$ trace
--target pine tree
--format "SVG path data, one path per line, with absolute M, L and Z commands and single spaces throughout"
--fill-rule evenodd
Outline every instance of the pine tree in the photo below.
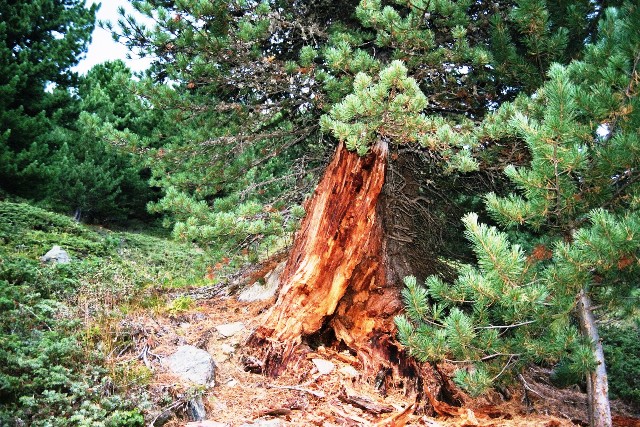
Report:
M 0 127 L 2 131 L 0 138 L 0 182 L 5 191 L 27 197 L 38 196 L 41 189 L 32 182 L 42 179 L 42 165 L 55 147 L 48 137 L 54 122 L 53 115 L 56 110 L 72 108 L 73 98 L 65 89 L 75 87 L 77 76 L 71 70 L 85 50 L 94 27 L 96 5 L 86 9 L 82 0 L 33 0 L 26 2 L 0 1 L 0 14 L 2 18 L 0 25 Z M 47 91 L 47 87 L 56 89 Z
M 55 127 L 51 140 L 57 140 L 58 149 L 53 152 L 46 164 L 45 171 L 47 178 L 45 203 L 61 212 L 74 213 L 76 218 L 88 221 L 123 221 L 127 219 L 147 217 L 146 204 L 155 197 L 147 182 L 149 175 L 137 151 L 150 144 L 157 138 L 154 129 L 159 120 L 158 114 L 144 106 L 144 101 L 135 94 L 133 74 L 121 60 L 95 65 L 86 75 L 80 78 L 77 92 L 79 116 L 68 125 Z
M 430 233 L 446 224 L 443 213 L 451 211 L 452 199 L 425 196 L 426 189 L 447 179 L 452 183 L 484 164 L 499 144 L 491 144 L 490 135 L 501 131 L 491 127 L 475 132 L 473 123 L 518 93 L 533 91 L 553 61 L 565 61 L 580 54 L 580 46 L 568 40 L 575 40 L 576 25 L 598 15 L 585 15 L 576 20 L 559 17 L 568 9 L 547 7 L 544 2 L 522 1 L 507 5 L 465 2 L 395 2 L 361 1 L 354 12 L 361 24 L 331 32 L 327 45 L 319 50 L 321 60 L 315 75 L 323 84 L 328 114 L 321 119 L 321 127 L 340 142 L 333 160 L 316 189 L 282 275 L 279 299 L 263 327 L 255 333 L 251 344 L 266 349 L 266 371 L 277 375 L 295 354 L 294 348 L 304 337 L 326 327 L 358 354 L 368 374 L 384 370 L 395 351 L 390 338 L 392 313 L 399 308 L 398 275 L 414 272 L 424 277 L 428 273 L 446 274 L 449 266 L 416 242 L 430 239 Z M 520 65 L 517 76 L 499 65 L 506 50 L 511 61 Z M 454 196 L 467 196 L 461 190 L 443 186 Z M 599 5 L 582 2 L 580 8 L 591 11 Z M 363 156 L 360 161 L 344 151 L 351 149 Z M 417 158 L 419 167 L 406 167 Z M 487 154 L 474 160 L 472 152 Z
M 303 195 L 310 191 L 315 169 L 325 163 L 324 154 L 326 147 L 320 140 L 313 96 L 315 83 L 306 75 L 297 72 L 297 66 L 288 59 L 295 58 L 306 27 L 293 25 L 293 8 L 306 8 L 302 5 L 261 3 L 213 2 L 182 2 L 178 4 L 149 1 L 133 4 L 143 13 L 158 16 L 156 28 L 147 28 L 130 17 L 123 17 L 117 36 L 134 50 L 155 57 L 148 79 L 141 82 L 139 89 L 157 112 L 162 112 L 163 118 L 158 124 L 158 143 L 149 147 L 152 184 L 162 189 L 163 197 L 151 206 L 152 211 L 164 214 L 176 237 L 197 242 L 221 257 L 249 252 L 252 257 L 264 254 L 267 247 L 280 246 L 299 220 Z
M 157 58 L 143 90 L 156 110 L 166 111 L 160 145 L 153 147 L 154 183 L 163 188 L 165 196 L 153 209 L 169 213 L 177 236 L 233 251 L 277 233 L 302 196 L 285 198 L 284 193 L 306 178 L 304 170 L 310 158 L 337 149 L 307 206 L 307 215 L 291 249 L 276 307 L 250 343 L 266 352 L 266 370 L 277 375 L 305 337 L 329 329 L 361 357 L 368 374 L 387 366 L 394 351 L 392 318 L 400 308 L 397 277 L 413 271 L 425 274 L 446 266 L 434 252 L 405 250 L 408 244 L 420 245 L 420 237 L 443 226 L 453 198 L 474 196 L 450 190 L 469 175 L 464 172 L 514 158 L 521 167 L 531 156 L 523 137 L 513 137 L 516 109 L 532 110 L 535 102 L 517 94 L 533 94 L 554 64 L 582 58 L 585 40 L 594 40 L 604 4 L 587 0 L 569 3 L 526 0 L 509 3 L 430 1 L 362 1 L 358 3 L 296 2 L 135 2 L 137 9 L 156 18 L 157 26 L 149 29 L 123 16 L 119 37 L 133 49 Z M 507 101 L 511 101 L 478 130 L 474 124 Z M 515 314 L 496 326 L 510 332 L 518 322 Z M 491 176 L 473 189 L 500 187 Z M 413 267 L 411 260 L 428 258 L 430 265 Z M 272 208 L 285 210 L 272 222 Z M 437 214 L 420 216 L 433 204 Z M 265 204 L 279 199 L 285 203 L 266 208 Z M 543 298 L 536 288 L 528 297 Z M 577 352 L 585 346 L 567 344 Z M 327 133 L 320 139 L 317 124 Z M 481 171 L 471 180 L 482 181 Z
M 640 8 L 629 3 L 619 9 L 609 8 L 599 25 L 598 40 L 586 46 L 584 57 L 565 66 L 552 65 L 546 83 L 530 97 L 520 97 L 486 119 L 478 134 L 498 134 L 526 147 L 529 158 L 527 166 L 509 166 L 504 171 L 518 190 L 509 196 L 487 195 L 486 202 L 490 214 L 506 232 L 479 223 L 476 214 L 467 215 L 463 221 L 477 257 L 477 266 L 465 266 L 452 286 L 434 277 L 428 278 L 425 289 L 410 278 L 403 294 L 408 316 L 396 318 L 401 340 L 420 360 L 452 359 L 475 367 L 458 370 L 457 381 L 472 392 L 480 392 L 492 383 L 532 362 L 549 364 L 587 377 L 591 426 L 611 426 L 607 394 L 605 363 L 594 317 L 612 319 L 629 313 L 630 305 L 637 304 L 638 288 L 637 282 L 640 248 L 637 178 L 640 118 L 637 92 L 640 34 L 635 26 L 640 16 Z

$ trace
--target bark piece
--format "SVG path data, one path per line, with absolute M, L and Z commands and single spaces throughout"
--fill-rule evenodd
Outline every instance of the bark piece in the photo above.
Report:
M 378 423 L 377 423 L 375 427 L 404 427 L 407 423 L 409 418 L 413 413 L 417 404 L 413 403 L 415 404 L 410 405 L 402 411 L 395 414 L 389 417 Z
M 264 365 L 262 361 L 252 356 L 246 355 L 242 355 L 240 361 L 245 371 L 260 374 L 258 373 L 263 373 Z
M 378 415 L 385 413 L 395 412 L 394 406 L 381 404 L 375 402 L 370 398 L 363 396 L 359 396 L 349 392 L 345 388 L 340 396 L 340 400 L 362 409 L 373 414 Z
M 292 409 L 288 408 L 274 408 L 276 409 L 271 409 L 262 411 L 258 413 L 258 417 L 273 416 L 273 417 L 286 416 L 290 415 L 292 413 Z
M 273 298 L 276 294 L 279 284 L 280 277 L 285 265 L 285 261 L 282 261 L 272 270 L 264 276 L 264 285 L 259 281 L 255 281 L 251 286 L 243 290 L 238 296 L 238 300 L 244 302 L 264 301 Z
M 356 426 L 360 427 L 371 426 L 372 424 L 367 420 L 357 415 L 347 412 L 347 407 L 341 408 L 332 404 L 328 404 L 331 411 L 341 418 L 345 420 L 348 424 L 346 425 L 353 425 L 350 423 L 355 423 Z
M 612 417 L 613 425 L 616 427 L 640 427 L 640 419 L 638 418 L 634 418 L 622 416 L 614 416 Z
M 444 402 L 438 401 L 434 396 L 428 389 L 424 391 L 432 407 L 437 414 L 441 416 L 458 416 L 460 413 L 460 408 L 448 404 Z

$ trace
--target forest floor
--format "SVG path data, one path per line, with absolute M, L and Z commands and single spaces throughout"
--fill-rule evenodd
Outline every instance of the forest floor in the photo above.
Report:
M 358 359 L 328 342 L 307 346 L 305 356 L 276 379 L 260 374 L 260 362 L 244 344 L 272 306 L 274 298 L 249 303 L 237 300 L 244 285 L 265 281 L 277 287 L 266 275 L 287 257 L 282 252 L 246 269 L 211 267 L 205 252 L 192 245 L 142 233 L 112 232 L 101 227 L 85 227 L 68 218 L 24 203 L 0 202 L 0 303 L 6 301 L 0 313 L 0 343 L 12 344 L 1 351 L 0 377 L 13 381 L 0 400 L 0 425 L 68 425 L 70 412 L 85 425 L 124 425 L 237 427 L 336 426 L 392 427 L 413 426 L 563 426 L 586 425 L 586 395 L 576 388 L 557 389 L 548 382 L 549 371 L 532 367 L 510 388 L 475 399 L 465 397 L 457 407 L 444 402 L 417 400 L 412 379 L 387 377 L 385 393 L 374 386 L 375 379 L 363 377 Z M 166 361 L 179 347 L 188 344 L 207 351 L 217 365 L 214 386 L 208 387 L 185 383 L 167 369 Z M 614 401 L 614 426 L 640 426 L 640 408 L 634 410 Z M 69 251 L 71 264 L 44 264 L 39 259 L 55 244 Z M 189 403 L 197 400 L 203 404 L 208 422 L 190 424 Z M 76 394 L 50 394 L 50 378 L 61 382 Z M 24 360 L 12 366 L 7 355 L 17 355 Z M 445 374 L 453 368 L 438 366 Z
M 320 346 L 310 350 L 306 358 L 275 379 L 260 375 L 258 361 L 243 351 L 243 345 L 253 330 L 260 325 L 262 316 L 269 308 L 274 300 L 246 303 L 229 296 L 199 300 L 179 313 L 132 312 L 121 320 L 120 327 L 134 337 L 135 346 L 119 356 L 115 363 L 143 363 L 154 372 L 149 385 L 152 395 L 172 395 L 175 401 L 166 405 L 174 416 L 164 425 L 168 427 L 243 426 L 393 426 L 465 427 L 478 426 L 544 426 L 553 427 L 586 425 L 586 396 L 577 389 L 556 389 L 546 381 L 547 372 L 534 368 L 521 377 L 521 382 L 502 394 L 495 393 L 476 399 L 466 399 L 462 408 L 442 403 L 436 410 L 424 415 L 414 409 L 422 407 L 413 394 L 405 390 L 405 381 L 397 380 L 383 395 L 369 380 L 360 376 L 358 360 L 348 352 Z M 164 367 L 162 360 L 172 354 L 178 346 L 187 344 L 206 349 L 216 362 L 215 386 L 199 389 L 184 383 Z M 190 422 L 186 411 L 187 401 L 198 389 L 206 409 L 208 422 Z M 640 426 L 639 414 L 617 402 L 613 402 L 616 426 Z M 230 336 L 221 335 L 217 326 L 242 323 L 242 327 Z

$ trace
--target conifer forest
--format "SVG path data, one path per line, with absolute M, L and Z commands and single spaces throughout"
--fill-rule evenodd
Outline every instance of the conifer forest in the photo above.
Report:
M 128 0 L 136 13 L 121 10 L 117 22 L 96 20 L 101 5 L 78 0 L 0 0 L 0 426 L 229 426 L 387 426 L 640 426 L 640 4 L 634 0 Z M 148 69 L 134 73 L 123 59 L 103 62 L 83 74 L 75 71 L 100 26 L 132 56 L 150 61 Z

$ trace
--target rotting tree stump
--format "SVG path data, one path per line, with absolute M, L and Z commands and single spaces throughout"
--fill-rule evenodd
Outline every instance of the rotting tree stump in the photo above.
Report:
M 389 360 L 389 345 L 394 333 L 393 317 L 401 308 L 398 286 L 387 286 L 385 272 L 382 222 L 378 210 L 378 203 L 385 180 L 388 146 L 383 140 L 373 147 L 368 155 L 361 157 L 341 145 L 326 170 L 307 207 L 307 213 L 296 236 L 280 281 L 281 285 L 277 300 L 266 316 L 263 326 L 256 331 L 250 341 L 250 345 L 270 348 L 265 357 L 265 371 L 271 375 L 279 375 L 304 337 L 320 332 L 323 327 L 330 327 L 337 338 L 358 355 L 366 372 L 378 370 L 380 362 Z
M 396 339 L 394 317 L 402 311 L 401 291 L 403 287 L 402 276 L 415 275 L 421 280 L 447 268 L 434 259 L 421 264 L 411 247 L 419 245 L 430 232 L 423 216 L 407 213 L 406 205 L 394 209 L 395 200 L 393 193 L 402 193 L 402 199 L 419 200 L 419 176 L 424 174 L 422 167 L 402 168 L 401 173 L 389 167 L 389 150 L 386 141 L 380 140 L 365 157 L 351 152 L 342 144 L 337 149 L 306 208 L 307 213 L 296 235 L 280 280 L 280 287 L 276 302 L 265 315 L 262 325 L 250 337 L 247 347 L 263 361 L 262 372 L 270 376 L 278 376 L 289 366 L 296 366 L 308 347 L 301 346 L 305 338 L 328 337 L 346 347 L 358 357 L 364 377 L 384 383 L 388 377 L 413 379 L 407 388 L 418 393 L 418 398 L 428 405 L 427 395 L 459 404 L 459 399 L 446 397 L 459 394 L 435 365 L 417 363 L 404 355 Z M 390 170 L 400 177 L 401 185 L 395 185 L 387 176 Z M 413 230 L 405 235 L 398 234 L 407 229 Z

